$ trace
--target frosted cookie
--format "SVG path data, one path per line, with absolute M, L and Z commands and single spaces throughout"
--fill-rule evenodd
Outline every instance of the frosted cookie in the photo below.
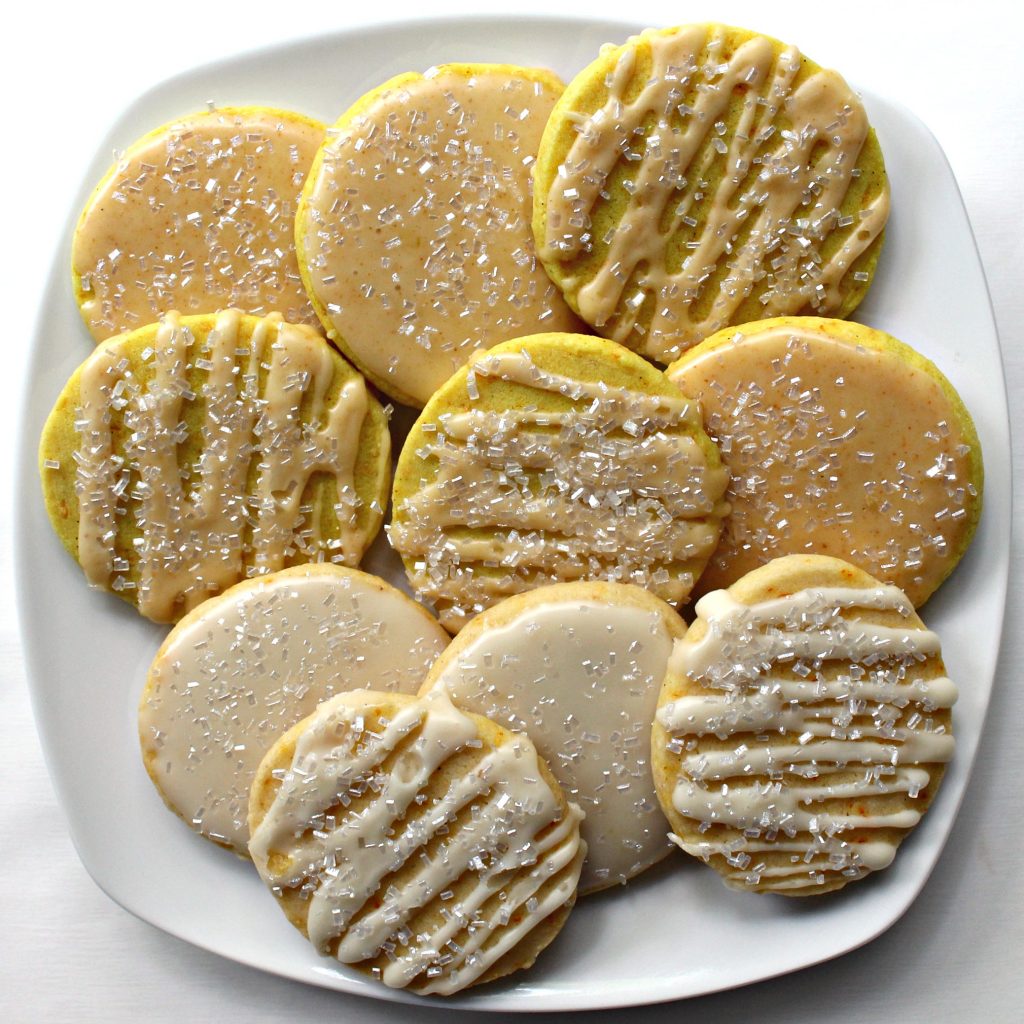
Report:
M 75 296 L 89 330 L 97 341 L 149 324 L 171 309 L 191 315 L 233 306 L 258 315 L 280 312 L 288 322 L 318 323 L 300 281 L 294 246 L 294 216 L 301 187 L 324 136 L 325 126 L 299 114 L 260 107 L 221 108 L 187 116 L 152 131 L 122 153 L 90 197 L 77 225 L 72 246 L 72 271 Z
M 485 716 L 515 732 L 527 733 L 567 794 L 587 815 L 580 829 L 588 850 L 580 882 L 581 893 L 627 881 L 664 857 L 671 848 L 666 839 L 668 827 L 654 791 L 650 761 L 650 727 L 674 642 L 686 633 L 682 619 L 663 601 L 636 587 L 594 582 L 553 585 L 512 597 L 474 618 L 437 660 L 424 683 L 423 693 L 436 687 L 445 690 L 459 708 Z
M 699 409 L 649 363 L 617 344 L 582 335 L 542 334 L 508 342 L 476 356 L 435 394 L 408 436 L 397 465 L 389 537 L 419 595 L 433 603 L 443 626 L 454 632 L 477 613 L 509 595 L 553 583 L 592 578 L 641 585 L 673 604 L 684 602 L 718 540 L 727 476 L 716 449 L 701 429 Z
M 540 258 L 575 310 L 600 333 L 664 363 L 722 327 L 774 315 L 808 313 L 842 317 L 854 310 L 867 291 L 877 262 L 889 208 L 889 191 L 881 152 L 859 98 L 836 72 L 820 68 L 797 50 L 768 37 L 730 26 L 699 24 L 642 33 L 620 46 L 610 46 L 569 84 L 548 121 L 536 163 L 533 224 Z
M 815 553 L 844 558 L 904 591 L 919 607 L 951 572 L 967 548 L 980 518 L 983 472 L 980 445 L 971 417 L 949 382 L 931 362 L 891 336 L 856 323 L 814 318 L 780 318 L 722 330 L 668 368 L 668 376 L 687 394 L 701 401 L 707 432 L 716 440 L 732 475 L 728 495 L 731 508 L 720 543 L 698 585 L 701 592 L 727 586 L 752 569 L 782 554 Z
M 249 837 L 247 823 L 249 793 L 259 761 L 281 734 L 334 694 L 359 689 L 415 693 L 433 661 L 448 643 L 448 636 L 427 611 L 380 578 L 329 563 L 294 567 L 239 584 L 200 605 L 178 623 L 161 646 L 151 666 L 139 707 L 139 732 L 145 767 L 168 806 L 198 833 L 245 856 Z
M 297 243 L 303 278 L 330 339 L 380 388 L 401 403 L 422 407 L 435 391 L 476 349 L 540 330 L 571 331 L 582 328 L 536 259 L 531 229 L 531 169 L 544 126 L 563 85 L 552 73 L 541 69 L 485 64 L 448 64 L 422 74 L 402 74 L 367 94 L 346 112 L 330 132 L 306 183 L 297 219 Z
M 708 594 L 697 603 L 697 618 L 674 652 L 653 729 L 654 774 L 659 797 L 681 849 L 708 862 L 732 888 L 803 896 L 832 891 L 890 864 L 899 845 L 930 805 L 954 751 L 950 711 L 958 692 L 945 673 L 938 636 L 924 627 L 904 593 L 839 560 L 820 556 L 788 556 L 756 570 L 726 590 Z
M 580 811 L 567 801 L 530 741 L 483 718 L 459 712 L 442 692 L 423 698 L 363 692 L 336 696 L 282 737 L 264 758 L 252 790 L 250 810 L 250 854 L 261 876 L 278 898 L 288 918 L 320 951 L 389 985 L 422 994 L 448 995 L 528 966 L 560 930 L 573 903 L 585 848 L 579 837 Z
M 262 319 L 227 311 L 182 319 L 172 312 L 157 323 L 102 343 L 70 378 L 45 425 L 39 451 L 44 495 L 51 524 L 92 585 L 115 592 L 156 622 L 173 622 L 208 597 L 245 578 L 305 562 L 328 561 L 356 566 L 380 527 L 389 473 L 389 438 L 385 414 L 362 380 L 313 328 L 284 323 L 278 314 Z

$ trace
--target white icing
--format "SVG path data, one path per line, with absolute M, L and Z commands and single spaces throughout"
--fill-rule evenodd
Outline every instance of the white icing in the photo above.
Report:
M 422 609 L 389 585 L 341 567 L 321 565 L 291 569 L 260 578 L 207 602 L 175 627 L 155 657 L 139 713 L 140 738 L 151 770 L 166 801 L 199 833 L 245 854 L 248 837 L 247 817 L 249 790 L 259 762 L 278 736 L 336 693 L 360 689 L 415 693 L 431 665 L 448 641 L 447 633 Z
M 528 734 L 564 789 L 587 812 L 581 831 L 589 849 L 580 884 L 583 892 L 626 881 L 665 855 L 665 820 L 658 805 L 650 768 L 650 727 L 673 643 L 660 611 L 607 601 L 560 600 L 552 595 L 550 601 L 528 607 L 506 624 L 489 628 L 464 645 L 460 639 L 458 652 L 435 676 L 434 686 L 447 691 L 457 706 L 488 717 L 515 731 Z

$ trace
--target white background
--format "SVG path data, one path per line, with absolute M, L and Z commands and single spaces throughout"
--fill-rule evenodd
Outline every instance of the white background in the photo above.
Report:
M 556 13 L 628 18 L 659 26 L 691 20 L 719 20 L 761 30 L 796 44 L 819 64 L 836 67 L 857 84 L 902 102 L 929 125 L 948 155 L 964 196 L 990 287 L 1004 353 L 1011 407 L 1024 389 L 1024 77 L 1019 58 L 1024 16 L 999 2 L 903 3 L 862 0 L 843 4 L 603 2 L 553 4 L 528 0 L 496 7 L 439 0 L 360 5 L 264 2 L 86 3 L 66 9 L 37 2 L 19 5 L 19 21 L 6 20 L 1 68 L 6 124 L 0 168 L 0 287 L 7 316 L 3 340 L 8 397 L 0 406 L 6 444 L 0 445 L 0 475 L 7 496 L 0 510 L 0 808 L 0 1021 L 168 1022 L 237 1019 L 250 1023 L 325 1018 L 337 1022 L 441 1020 L 444 1010 L 422 1010 L 360 1000 L 263 975 L 188 946 L 129 916 L 95 888 L 76 858 L 48 778 L 31 717 L 15 615 L 11 529 L 13 504 L 39 497 L 14 492 L 12 470 L 25 351 L 49 266 L 83 172 L 110 123 L 136 95 L 172 74 L 234 52 L 365 23 L 442 13 Z M 1011 589 L 996 685 L 979 759 L 952 837 L 927 887 L 905 917 L 877 941 L 836 961 L 745 989 L 666 1006 L 615 1013 L 614 1020 L 669 1022 L 688 1016 L 705 1021 L 1017 1021 L 1024 1017 L 1024 889 L 1018 867 L 1024 839 L 1024 678 L 1024 640 L 1016 581 L 1023 567 L 1017 540 L 1011 551 Z M 1017 437 L 1023 419 L 1012 411 Z M 1024 478 L 1018 454 L 1015 477 Z

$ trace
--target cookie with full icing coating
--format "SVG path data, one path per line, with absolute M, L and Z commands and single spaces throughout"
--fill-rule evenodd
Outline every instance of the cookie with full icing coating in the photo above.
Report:
M 252 789 L 249 820 L 251 858 L 290 920 L 320 951 L 391 986 L 426 995 L 448 995 L 529 966 L 561 929 L 574 902 L 585 846 L 579 835 L 580 812 L 563 794 L 528 738 L 512 734 L 484 718 L 458 711 L 440 690 L 424 698 L 363 692 L 335 696 L 283 736 L 263 759 Z
M 246 581 L 203 603 L 178 622 L 159 649 L 150 668 L 139 706 L 139 735 L 145 767 L 167 805 L 200 835 L 247 857 L 249 792 L 260 760 L 280 735 L 336 693 L 367 689 L 415 694 L 434 660 L 447 645 L 448 635 L 426 610 L 380 578 L 350 568 L 324 563 L 294 567 Z
M 535 258 L 531 228 L 531 169 L 546 121 L 564 85 L 548 70 L 496 64 L 447 64 L 425 72 L 398 75 L 361 98 L 337 122 L 315 161 L 304 190 L 296 221 L 296 236 L 302 276 L 329 338 L 382 390 L 400 402 L 420 408 L 474 350 L 539 330 L 572 331 L 583 328 Z
M 654 791 L 650 762 L 650 727 L 674 642 L 686 633 L 685 623 L 669 605 L 639 587 L 601 582 L 555 584 L 509 598 L 472 619 L 434 664 L 421 690 L 444 689 L 459 708 L 485 716 L 515 732 L 527 733 L 567 794 L 586 814 L 580 830 L 589 850 L 580 881 L 581 894 L 625 882 L 663 858 L 671 850 L 666 838 L 668 827 Z
M 44 500 L 53 527 L 92 585 L 115 592 L 155 622 L 173 622 L 208 597 L 245 578 L 316 560 L 356 566 L 381 525 L 390 465 L 390 441 L 385 414 L 360 377 L 312 327 L 284 323 L 278 313 L 261 319 L 231 310 L 191 318 L 169 313 L 159 323 L 104 341 L 71 377 L 46 422 L 39 447 Z
M 128 147 L 94 190 L 77 224 L 72 247 L 72 276 L 75 295 L 87 327 L 97 341 L 150 324 L 172 309 L 187 315 L 234 307 L 259 316 L 279 312 L 289 323 L 318 323 L 302 286 L 295 254 L 294 218 L 301 188 L 324 135 L 326 126 L 299 113 L 260 107 L 230 107 L 189 115 L 157 128 Z
M 716 330 L 768 316 L 803 313 L 845 317 L 861 302 L 875 270 L 889 207 L 889 192 L 882 155 L 859 98 L 836 72 L 822 69 L 791 46 L 746 30 L 713 23 L 645 31 L 620 46 L 609 46 L 567 86 L 546 127 L 535 168 L 534 229 L 539 257 L 574 309 L 600 333 L 665 364 Z
M 708 862 L 731 888 L 805 897 L 834 890 L 890 865 L 900 844 L 930 805 L 954 751 L 950 712 L 958 692 L 945 673 L 938 636 L 926 629 L 905 594 L 841 560 L 820 556 L 785 556 L 757 569 L 726 590 L 711 592 L 696 603 L 697 618 L 674 652 L 653 728 L 652 745 L 657 792 L 681 849 Z
M 983 484 L 982 450 L 971 417 L 948 380 L 934 364 L 892 336 L 854 322 L 795 316 L 756 322 L 716 333 L 668 368 L 667 376 L 702 405 L 705 428 L 719 445 L 731 475 L 728 497 L 732 511 L 723 525 L 722 540 L 699 583 L 698 593 L 725 587 L 759 565 L 784 554 L 817 553 L 845 559 L 905 591 L 916 607 L 922 605 L 955 567 L 967 548 L 980 518 Z
M 478 354 L 434 395 L 408 436 L 397 464 L 389 538 L 419 595 L 432 602 L 443 625 L 454 633 L 474 615 L 505 597 L 551 583 L 593 579 L 641 585 L 673 604 L 684 602 L 718 540 L 727 477 L 717 451 L 702 430 L 698 408 L 648 362 L 614 342 L 582 335 L 542 334 L 515 340 Z

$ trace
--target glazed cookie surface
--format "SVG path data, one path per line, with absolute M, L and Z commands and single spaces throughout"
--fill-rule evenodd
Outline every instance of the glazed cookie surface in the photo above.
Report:
M 283 736 L 262 761 L 250 798 L 251 857 L 289 919 L 321 951 L 391 986 L 423 994 L 447 995 L 530 966 L 561 928 L 573 903 L 585 848 L 579 836 L 580 811 L 567 801 L 529 740 L 480 717 L 458 711 L 441 691 L 422 698 L 364 692 L 336 696 Z
M 284 323 L 278 314 L 263 319 L 229 311 L 196 317 L 165 316 L 161 322 L 103 342 L 72 376 L 47 420 L 39 449 L 45 503 L 52 525 L 93 586 L 114 591 L 155 622 L 174 622 L 204 599 L 245 578 L 302 563 L 325 560 L 355 566 L 380 527 L 388 482 L 390 440 L 384 413 L 362 380 L 312 327 Z
M 802 897 L 835 890 L 891 863 L 898 847 L 931 803 L 954 751 L 950 712 L 958 692 L 945 673 L 938 637 L 924 626 L 904 594 L 843 561 L 822 556 L 786 556 L 754 571 L 725 591 L 714 591 L 697 602 L 697 618 L 675 649 L 655 720 L 652 743 L 656 789 L 681 849 L 708 862 L 732 888 Z
M 882 155 L 859 98 L 836 72 L 822 69 L 791 47 L 765 36 L 723 25 L 699 24 L 642 33 L 618 47 L 610 46 L 569 84 L 546 127 L 536 165 L 533 223 L 539 257 L 574 309 L 600 333 L 665 364 L 713 332 L 729 325 L 781 314 L 848 315 L 865 295 L 876 265 L 889 208 L 889 193 Z
M 685 634 L 685 623 L 669 605 L 638 587 L 598 582 L 559 584 L 512 597 L 474 618 L 435 663 L 423 686 L 424 693 L 435 687 L 445 690 L 458 708 L 486 716 L 514 732 L 527 733 L 570 799 L 586 813 L 580 830 L 588 850 L 580 882 L 581 893 L 625 882 L 664 857 L 671 848 L 667 840 L 668 825 L 658 803 L 651 776 L 650 729 L 674 641 Z
M 447 645 L 448 635 L 424 609 L 381 579 L 356 570 L 326 563 L 298 566 L 241 583 L 194 609 L 168 635 L 151 665 L 139 709 L 139 731 L 144 764 L 167 805 L 198 833 L 247 857 L 249 793 L 259 762 L 278 737 L 334 694 L 361 689 L 415 693 L 433 661 Z
M 971 417 L 949 382 L 931 362 L 891 336 L 856 323 L 816 318 L 776 318 L 721 331 L 671 365 L 666 374 L 686 393 L 702 403 L 706 431 L 715 439 L 732 474 L 727 497 L 732 511 L 723 524 L 722 539 L 698 585 L 700 592 L 726 587 L 757 566 L 783 554 L 816 553 L 843 558 L 903 590 L 919 607 L 951 572 L 968 547 L 980 517 L 983 476 L 981 450 Z
M 644 359 L 611 341 L 580 335 L 544 334 L 511 341 L 476 356 L 435 394 L 410 432 L 397 463 L 389 537 L 419 595 L 433 603 L 444 627 L 456 632 L 469 618 L 507 596 L 550 583 L 593 578 L 641 585 L 673 604 L 684 602 L 718 540 L 727 477 L 715 448 L 701 429 L 698 407 Z
M 150 324 L 172 309 L 190 315 L 234 307 L 259 316 L 278 311 L 288 322 L 317 324 L 316 317 L 303 288 L 295 256 L 294 217 L 302 185 L 324 136 L 325 126 L 300 114 L 260 107 L 217 109 L 184 117 L 154 130 L 128 148 L 95 189 L 79 219 L 72 247 L 72 270 L 75 295 L 88 328 L 97 341 Z
M 401 74 L 363 97 L 335 124 L 310 173 L 297 218 L 297 242 L 303 277 L 328 335 L 377 386 L 400 402 L 421 407 L 474 350 L 538 330 L 571 331 L 582 327 L 536 260 L 531 229 L 531 168 L 547 118 L 564 85 L 551 73 L 541 69 L 485 64 L 449 64 L 421 74 Z

